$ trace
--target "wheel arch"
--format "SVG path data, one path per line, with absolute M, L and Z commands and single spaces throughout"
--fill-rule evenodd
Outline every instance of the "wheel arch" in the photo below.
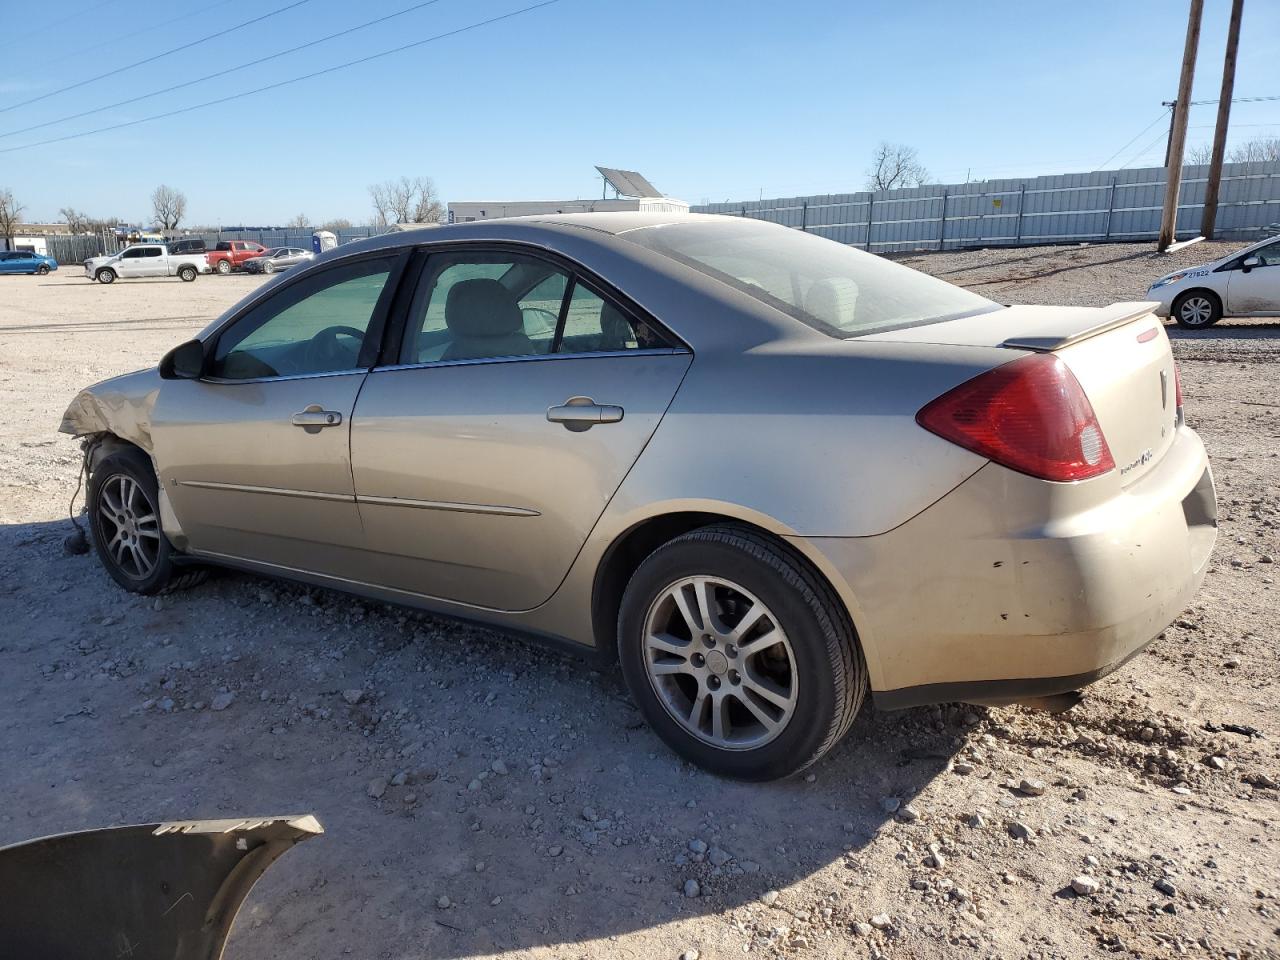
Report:
M 1210 287 L 1204 286 L 1195 286 L 1186 290 L 1180 291 L 1173 299 L 1170 304 L 1170 311 L 1171 315 L 1175 313 L 1175 305 L 1185 298 L 1193 294 L 1200 294 L 1211 298 L 1217 302 L 1219 307 L 1220 312 L 1225 311 L 1225 302 L 1224 295 Z
M 617 623 L 623 594 L 635 571 L 645 559 L 665 543 L 688 532 L 711 525 L 734 525 L 767 538 L 802 564 L 833 593 L 852 630 L 855 642 L 862 649 L 874 688 L 881 673 L 878 657 L 872 655 L 860 630 L 856 606 L 846 585 L 834 578 L 830 567 L 817 552 L 806 548 L 804 538 L 789 535 L 746 517 L 708 508 L 673 510 L 653 515 L 634 523 L 616 536 L 602 554 L 593 579 L 591 597 L 591 630 L 597 653 L 608 662 L 617 661 Z

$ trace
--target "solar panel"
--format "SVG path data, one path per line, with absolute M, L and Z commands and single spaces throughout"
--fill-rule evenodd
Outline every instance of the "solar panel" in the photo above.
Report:
M 596 168 L 605 179 L 620 195 L 628 197 L 663 197 L 662 193 L 655 188 L 647 179 L 637 172 L 596 166 Z

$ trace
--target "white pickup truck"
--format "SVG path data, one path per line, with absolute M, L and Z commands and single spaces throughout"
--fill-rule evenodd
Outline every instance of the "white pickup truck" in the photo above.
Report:
M 85 277 L 106 284 L 112 283 L 118 278 L 149 277 L 178 277 L 185 282 L 194 281 L 199 273 L 210 273 L 210 267 L 204 254 L 196 253 L 171 254 L 165 244 L 143 243 L 129 246 L 114 255 L 91 258 L 84 261 Z

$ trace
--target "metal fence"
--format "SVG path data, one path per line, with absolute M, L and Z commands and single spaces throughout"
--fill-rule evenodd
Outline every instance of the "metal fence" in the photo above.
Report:
M 111 233 L 100 235 L 49 235 L 44 237 L 47 255 L 54 258 L 60 265 L 78 264 L 89 258 L 116 252 L 122 246 Z
M 310 249 L 312 244 L 312 235 L 318 228 L 288 229 L 226 229 L 219 232 L 198 232 L 177 234 L 174 239 L 203 238 L 211 250 L 218 241 L 244 240 L 257 242 L 267 247 L 288 246 Z M 368 226 L 346 228 L 335 231 L 339 244 L 378 235 L 387 232 L 387 228 Z
M 693 212 L 737 215 L 775 222 L 877 252 L 1004 245 L 1014 246 L 1079 241 L 1137 241 L 1158 237 L 1166 173 L 1165 168 L 1146 168 L 929 186 L 887 191 L 820 195 L 693 206 Z M 1257 239 L 1280 220 L 1280 161 L 1224 164 L 1216 234 L 1223 239 Z M 1184 167 L 1176 225 L 1178 237 L 1193 237 L 1199 234 L 1208 167 L 1199 165 Z

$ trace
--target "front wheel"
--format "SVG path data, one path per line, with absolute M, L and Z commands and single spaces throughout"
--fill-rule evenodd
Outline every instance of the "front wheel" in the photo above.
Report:
M 641 563 L 624 593 L 619 619 L 619 658 L 626 682 L 643 715 L 659 736 L 681 756 L 717 774 L 756 782 L 793 775 L 821 757 L 845 734 L 865 697 L 868 684 L 865 663 L 847 615 L 829 586 L 801 558 L 784 545 L 747 527 L 719 525 L 694 530 L 665 544 Z
M 105 268 L 99 270 L 96 274 L 97 281 L 103 284 L 112 284 L 116 279 L 116 274 L 112 269 Z
M 1218 322 L 1222 317 L 1222 305 L 1220 299 L 1213 293 L 1201 290 L 1193 290 L 1182 294 L 1172 303 L 1171 313 L 1178 325 L 1188 329 L 1204 329 Z
M 227 260 L 223 259 L 218 261 L 216 267 L 217 272 L 221 275 L 228 275 L 231 271 L 231 263 Z
M 193 282 L 197 277 L 197 272 L 195 268 L 190 266 L 184 266 L 179 271 L 179 277 L 184 282 Z
M 38 267 L 37 272 L 40 276 L 46 276 L 50 273 L 50 269 L 47 264 L 43 264 Z
M 180 569 L 173 563 L 173 550 L 161 528 L 157 479 L 147 456 L 138 449 L 125 449 L 109 455 L 98 464 L 91 476 L 88 495 L 89 520 L 93 542 L 99 557 L 110 576 L 125 589 L 142 594 L 153 594 L 197 584 L 208 575 L 203 569 Z

